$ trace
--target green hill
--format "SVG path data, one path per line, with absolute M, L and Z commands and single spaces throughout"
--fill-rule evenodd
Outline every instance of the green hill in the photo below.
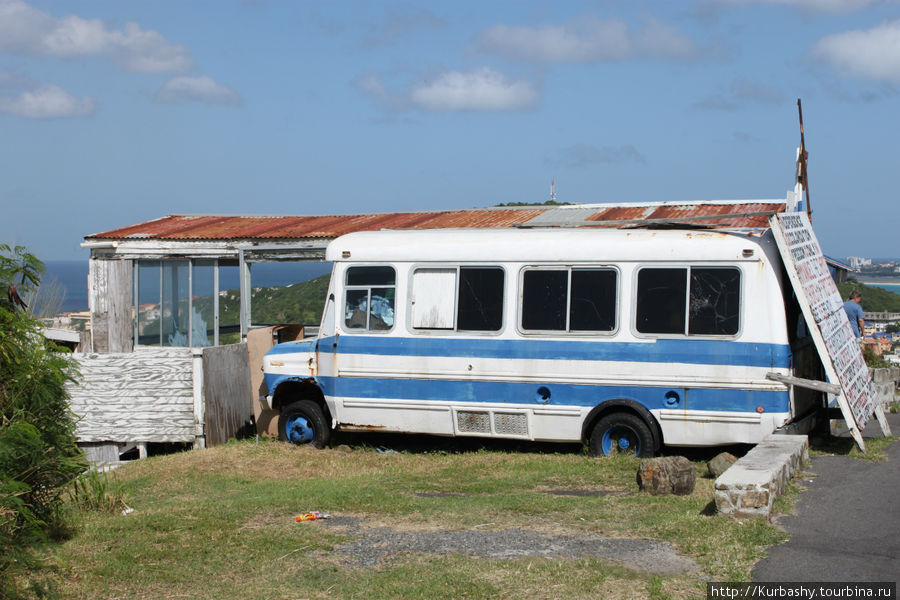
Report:
M 843 300 L 847 300 L 851 291 L 855 289 L 859 290 L 862 294 L 862 300 L 861 305 L 864 311 L 869 312 L 900 312 L 900 295 L 880 288 L 863 284 L 854 279 L 849 279 L 848 281 L 837 284 Z
M 318 326 L 320 322 L 329 284 L 330 273 L 311 280 L 282 287 L 260 288 L 254 289 L 251 300 L 252 320 L 254 324 L 268 324 L 297 323 Z

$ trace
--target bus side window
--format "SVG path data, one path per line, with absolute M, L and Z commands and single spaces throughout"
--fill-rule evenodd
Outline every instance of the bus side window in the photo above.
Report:
M 396 274 L 392 266 L 361 266 L 348 268 L 346 273 L 344 319 L 344 325 L 347 330 L 370 331 L 386 331 L 392 329 L 394 324 L 395 288 Z
M 541 332 L 597 333 L 615 331 L 616 324 L 617 272 L 612 268 L 571 268 L 557 269 L 541 267 L 524 270 L 522 281 L 522 295 L 521 326 L 523 330 Z
M 636 312 L 636 330 L 642 333 L 669 334 L 685 334 L 686 295 L 687 287 L 687 268 L 643 268 L 638 273 L 637 303 Z
M 489 266 L 462 266 L 458 267 L 436 267 L 418 268 L 413 272 L 410 313 L 411 325 L 416 330 L 476 331 L 500 331 L 503 326 L 503 313 L 505 272 L 502 268 Z
M 680 267 L 676 268 L 641 268 L 638 274 L 635 327 L 639 333 L 694 335 L 734 335 L 738 332 L 740 317 L 740 270 L 732 267 Z
M 735 335 L 739 328 L 740 302 L 740 271 L 735 268 L 709 267 L 691 267 L 689 321 L 688 334 L 715 335 Z
M 504 293 L 504 270 L 498 267 L 460 267 L 457 307 L 457 330 L 464 331 L 497 331 L 502 330 Z

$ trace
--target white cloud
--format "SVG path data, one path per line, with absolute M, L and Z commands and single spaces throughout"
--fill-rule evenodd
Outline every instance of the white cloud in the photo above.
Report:
M 758 4 L 781 5 L 794 7 L 803 10 L 838 13 L 843 12 L 851 12 L 865 8 L 869 6 L 882 3 L 884 0 L 715 0 L 720 4 L 739 5 Z
M 0 0 L 0 51 L 25 55 L 52 56 L 60 58 L 72 58 L 88 56 L 106 56 L 128 71 L 150 73 L 183 72 L 193 67 L 193 60 L 188 49 L 181 45 L 171 43 L 156 31 L 141 29 L 136 23 L 127 23 L 122 29 L 109 29 L 100 19 L 87 19 L 72 15 L 57 18 L 30 6 L 21 0 Z
M 373 74 L 368 74 L 358 78 L 354 82 L 354 84 L 358 89 L 366 94 L 375 98 L 384 100 L 389 98 L 390 94 L 379 77 Z
M 892 83 L 900 83 L 900 20 L 885 22 L 869 30 L 856 30 L 824 37 L 813 46 L 810 51 L 811 56 L 830 65 L 836 69 L 850 76 Z
M 552 164 L 577 168 L 582 168 L 599 165 L 615 163 L 646 163 L 646 158 L 631 144 L 622 145 L 618 147 L 608 146 L 599 147 L 582 143 L 578 143 L 561 150 L 560 157 L 556 160 L 550 161 Z
M 693 109 L 732 111 L 737 110 L 748 104 L 754 103 L 761 104 L 779 104 L 784 102 L 785 96 L 778 88 L 749 79 L 739 78 L 731 82 L 726 91 L 722 91 L 711 95 L 696 102 L 692 105 Z
M 239 94 L 233 89 L 217 82 L 209 76 L 190 77 L 181 76 L 168 80 L 158 91 L 154 100 L 163 103 L 179 103 L 196 102 L 208 104 L 231 105 L 239 105 L 243 102 Z
M 430 111 L 503 111 L 527 109 L 537 105 L 538 93 L 531 83 L 526 81 L 512 81 L 503 74 L 486 67 L 465 73 L 456 71 L 445 72 L 433 81 L 414 86 L 410 92 L 410 101 L 415 105 Z
M 676 29 L 658 21 L 650 20 L 642 30 L 630 31 L 624 22 L 616 19 L 606 20 L 582 19 L 575 23 L 559 26 L 547 26 L 536 28 L 521 26 L 496 25 L 481 33 L 477 39 L 478 47 L 482 50 L 511 58 L 543 62 L 565 63 L 616 61 L 643 58 L 678 60 L 691 58 L 697 55 L 696 47 L 690 39 L 678 33 Z
M 51 119 L 89 116 L 96 110 L 96 100 L 89 97 L 77 98 L 56 85 L 50 84 L 42 84 L 32 90 L 21 92 L 18 96 L 6 97 L 0 97 L 0 111 L 17 116 L 32 119 Z
M 374 27 L 372 33 L 365 41 L 365 46 L 380 46 L 390 44 L 400 37 L 405 35 L 442 28 L 446 26 L 446 22 L 428 9 L 414 9 L 410 7 L 402 7 L 395 9 L 390 9 L 384 21 Z
M 721 94 L 714 94 L 694 103 L 691 108 L 702 110 L 715 110 L 730 111 L 737 110 L 738 106 L 732 99 L 728 98 Z
M 777 88 L 751 80 L 740 78 L 731 83 L 730 88 L 732 95 L 737 99 L 753 102 L 768 104 L 777 104 L 783 102 L 785 97 L 783 93 Z

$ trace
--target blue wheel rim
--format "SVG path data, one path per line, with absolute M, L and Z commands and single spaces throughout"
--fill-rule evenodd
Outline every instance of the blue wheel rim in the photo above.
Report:
M 641 446 L 640 439 L 634 430 L 629 427 L 622 425 L 616 425 L 606 430 L 603 434 L 601 442 L 602 453 L 606 455 L 617 453 L 640 455 Z
M 288 441 L 294 444 L 308 444 L 313 441 L 315 434 L 314 430 L 309 420 L 305 417 L 301 415 L 290 415 L 285 426 L 285 430 Z

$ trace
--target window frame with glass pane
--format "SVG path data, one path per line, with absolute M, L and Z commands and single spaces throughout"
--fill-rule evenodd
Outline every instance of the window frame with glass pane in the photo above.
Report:
M 342 275 L 344 284 L 343 289 L 341 328 L 345 333 L 389 333 L 395 329 L 397 312 L 396 291 L 397 268 L 390 264 L 362 265 L 348 265 Z M 380 317 L 373 315 L 373 298 L 376 290 L 385 292 L 377 296 L 390 303 L 392 322 L 389 324 Z M 349 302 L 351 297 L 362 298 L 359 292 L 364 292 L 365 300 L 365 309 L 361 308 L 361 304 L 355 300 L 357 305 L 352 309 L 354 313 L 348 319 Z M 365 324 L 361 327 L 354 327 L 348 324 L 351 319 L 355 318 L 360 314 L 365 314 Z M 386 325 L 386 328 L 372 328 L 372 320 L 373 316 Z M 378 269 L 384 275 L 390 272 L 390 277 L 379 278 Z M 360 276 L 355 283 L 351 283 L 351 276 Z
M 635 270 L 634 283 L 634 306 L 633 333 L 639 337 L 689 337 L 693 338 L 704 337 L 719 339 L 733 339 L 740 336 L 743 322 L 743 273 L 738 265 L 680 264 L 676 265 L 642 265 Z M 709 311 L 704 308 L 713 307 L 713 314 L 721 304 L 736 300 L 736 306 L 726 306 L 727 314 L 718 320 L 718 326 L 700 328 L 702 320 L 709 321 Z M 711 287 L 708 277 L 713 271 L 731 272 L 730 277 L 720 279 L 718 296 L 715 302 L 710 303 L 708 293 L 716 292 Z M 666 281 L 661 279 L 655 282 L 641 279 L 655 271 L 662 277 L 665 270 L 674 276 L 678 270 L 684 272 L 682 278 L 668 276 L 672 283 L 681 278 L 678 289 L 673 286 L 665 287 Z M 649 297 L 641 290 L 656 283 L 656 297 Z M 678 310 L 660 313 L 659 308 L 673 306 Z M 663 319 L 668 316 L 671 324 L 663 326 Z M 698 306 L 698 302 L 705 299 L 704 306 Z
M 611 336 L 618 333 L 620 271 L 614 265 L 529 265 L 520 270 L 520 297 L 518 319 L 519 332 L 525 335 L 554 335 Z M 602 293 L 591 298 L 582 293 L 573 295 L 573 281 L 580 289 L 581 283 L 575 281 L 583 274 L 612 277 L 612 282 L 599 282 Z M 580 299 L 594 306 L 597 318 L 596 327 L 573 328 L 573 319 L 584 320 L 583 313 L 574 303 Z M 533 309 L 529 306 L 536 295 L 544 291 L 543 306 L 539 303 Z M 543 284 L 535 278 L 547 276 Z M 539 319 L 547 317 L 551 318 L 543 322 Z M 550 279 L 551 274 L 556 281 Z
M 425 265 L 413 265 L 409 275 L 408 330 L 418 334 L 439 333 L 464 333 L 488 335 L 498 335 L 503 332 L 505 325 L 506 291 L 506 270 L 503 266 L 494 264 L 429 264 Z M 479 284 L 477 280 L 478 272 L 496 272 L 499 276 L 499 281 L 494 277 L 493 282 L 483 278 L 480 285 L 488 286 L 482 288 L 479 294 L 463 294 L 467 290 L 472 291 L 474 286 Z M 489 303 L 479 301 L 479 295 L 484 301 L 495 300 Z

